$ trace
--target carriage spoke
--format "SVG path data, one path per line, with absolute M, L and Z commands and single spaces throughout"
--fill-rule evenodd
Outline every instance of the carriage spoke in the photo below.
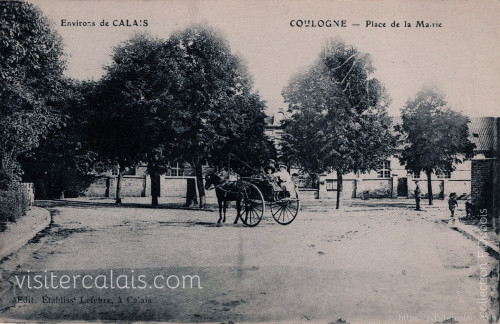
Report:
M 281 210 L 282 209 L 282 205 L 281 204 L 277 204 L 278 207 L 279 205 L 279 208 L 275 210 L 272 211 L 272 213 L 273 217 L 278 214 Z
M 290 204 L 286 203 L 284 208 L 286 219 L 287 217 L 287 221 L 289 221 L 289 205 Z
M 283 223 L 285 220 L 284 221 L 284 216 L 286 209 L 285 211 L 285 207 L 286 206 L 282 205 L 280 211 L 280 219 L 282 216 L 283 220 L 282 218 Z
M 282 214 L 283 212 L 283 222 L 287 222 L 287 220 L 285 219 L 288 215 L 287 211 L 287 207 L 285 203 L 284 205 L 283 210 Z
M 245 213 L 245 217 L 243 220 L 244 224 L 248 226 L 255 226 L 259 223 L 262 218 L 265 209 L 263 207 L 264 202 L 262 194 L 258 188 L 258 187 L 253 184 L 249 183 L 245 183 L 240 189 L 239 193 L 238 193 L 242 208 Z
M 289 222 L 290 218 L 291 215 L 292 220 L 294 216 L 293 213 L 289 207 L 291 206 L 288 205 L 286 209 L 287 213 L 287 218 Z M 290 213 L 290 216 L 289 215 Z
M 283 220 L 285 223 L 285 218 L 287 211 L 287 207 L 286 202 L 283 202 L 282 211 L 283 216 Z
M 287 218 L 288 221 L 289 218 L 289 214 L 288 216 L 289 210 L 289 206 L 288 202 L 285 202 L 284 205 L 284 213 Z
M 255 213 L 253 209 L 250 207 L 249 210 L 249 214 L 252 219 L 254 217 L 254 213 Z
M 254 211 L 253 210 L 253 214 L 255 218 L 255 219 L 259 219 L 259 213 L 258 213 Z
M 262 214 L 260 207 L 259 209 L 259 205 L 258 201 L 254 200 L 253 200 L 251 204 L 250 211 L 250 223 L 252 223 L 252 220 L 259 219 L 259 214 Z
M 281 207 L 279 204 L 278 207 L 274 213 L 273 212 L 273 216 L 278 222 L 280 217 L 281 211 Z
M 256 200 L 255 202 L 254 200 L 253 209 L 257 211 L 255 212 L 261 212 L 264 210 L 260 207 L 262 206 L 262 202 L 260 202 Z
M 284 199 L 281 199 L 274 203 L 272 207 L 276 206 L 276 209 L 272 209 L 272 216 L 279 224 L 284 225 L 290 224 L 294 220 L 297 215 L 299 207 L 299 202 L 297 198 L 288 198 Z
M 286 208 L 286 207 L 284 204 L 281 212 L 281 216 L 283 217 L 283 222 L 285 222 Z

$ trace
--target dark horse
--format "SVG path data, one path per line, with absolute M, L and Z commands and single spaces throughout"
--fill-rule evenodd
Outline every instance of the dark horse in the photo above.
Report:
M 217 223 L 221 223 L 221 221 L 225 223 L 226 219 L 227 202 L 232 201 L 236 201 L 237 215 L 234 222 L 235 225 L 240 217 L 241 205 L 239 200 L 238 187 L 236 182 L 230 181 L 225 180 L 214 172 L 211 172 L 206 175 L 205 180 L 205 190 L 209 190 L 213 185 L 215 188 L 215 190 L 219 208 L 219 219 Z

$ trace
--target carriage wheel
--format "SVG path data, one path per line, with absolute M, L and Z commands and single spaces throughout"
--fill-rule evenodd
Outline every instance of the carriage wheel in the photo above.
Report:
M 248 183 L 243 186 L 239 191 L 238 195 L 239 203 L 241 207 L 240 217 L 244 224 L 251 227 L 258 225 L 261 220 L 265 210 L 265 202 L 262 194 L 260 190 L 255 185 Z
M 282 225 L 288 225 L 294 220 L 298 213 L 300 205 L 299 202 L 298 195 L 296 192 L 296 198 L 284 198 L 276 201 L 271 204 L 271 211 L 272 215 L 276 222 Z

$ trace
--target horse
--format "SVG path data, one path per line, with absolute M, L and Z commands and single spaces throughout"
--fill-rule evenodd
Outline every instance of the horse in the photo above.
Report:
M 205 190 L 210 190 L 212 186 L 214 186 L 218 203 L 219 209 L 219 218 L 217 223 L 226 222 L 226 216 L 227 202 L 232 201 L 236 201 L 237 215 L 233 224 L 237 224 L 237 222 L 240 217 L 241 205 L 239 199 L 238 188 L 236 183 L 225 180 L 214 172 L 209 172 L 205 178 Z

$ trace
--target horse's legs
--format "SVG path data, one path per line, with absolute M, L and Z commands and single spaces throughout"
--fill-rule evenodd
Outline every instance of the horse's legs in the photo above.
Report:
M 240 216 L 241 208 L 241 204 L 239 199 L 236 199 L 236 206 L 237 214 L 235 219 L 234 224 L 237 224 L 238 220 Z
M 217 223 L 221 223 L 222 217 L 222 203 L 223 205 L 222 198 L 221 200 L 218 196 L 219 215 L 219 218 L 217 222 Z
M 226 212 L 228 203 L 229 202 L 225 200 L 223 203 L 223 223 L 227 222 L 226 221 Z

